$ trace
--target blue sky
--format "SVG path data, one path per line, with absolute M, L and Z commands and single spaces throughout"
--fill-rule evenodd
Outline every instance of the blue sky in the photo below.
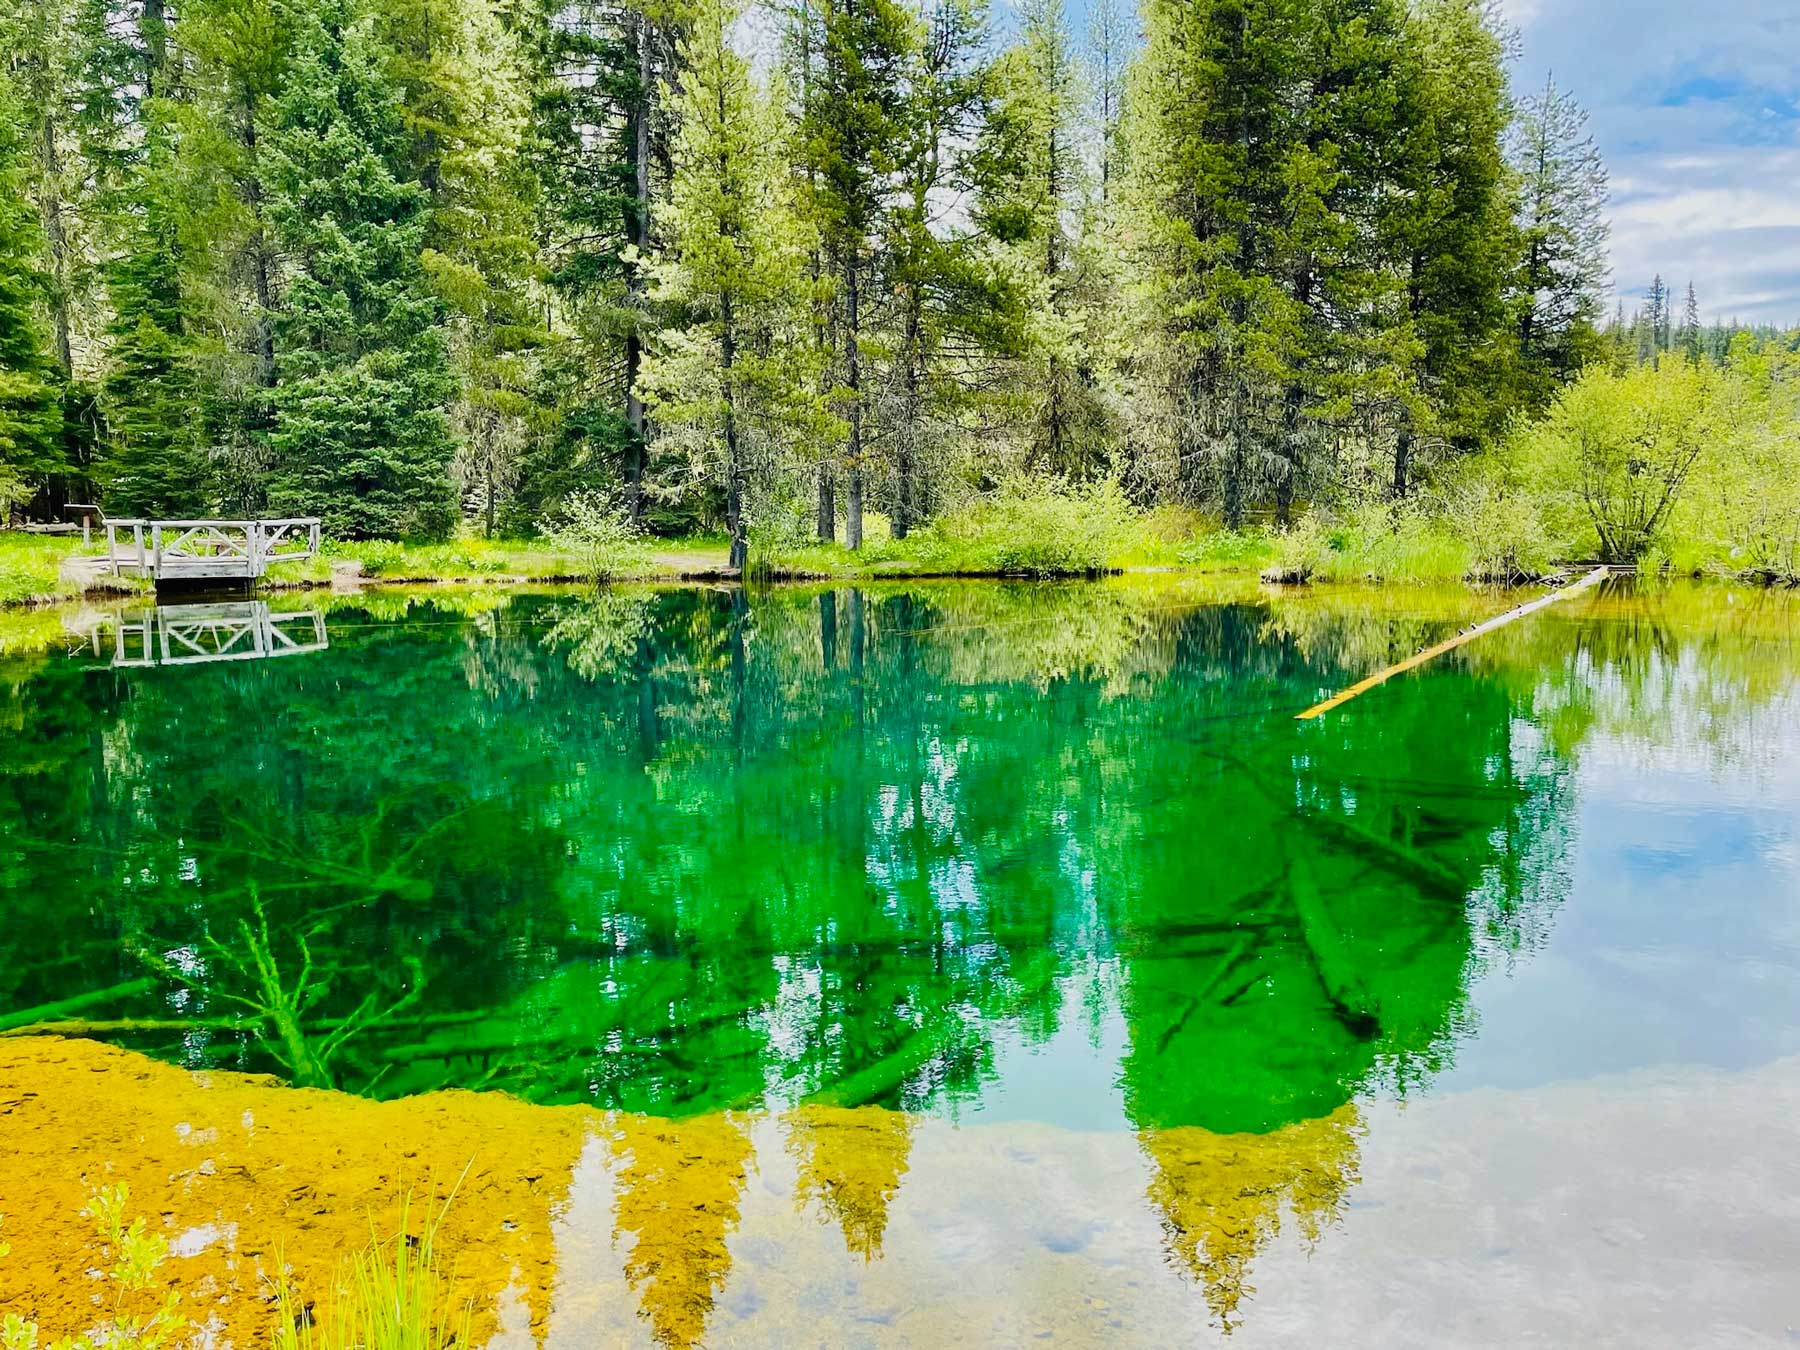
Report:
M 1513 80 L 1520 91 L 1539 88 L 1550 73 L 1584 105 L 1611 174 L 1614 282 L 1630 309 L 1659 270 L 1678 292 L 1692 278 L 1705 316 L 1800 322 L 1800 0 L 1499 0 L 1522 40 Z

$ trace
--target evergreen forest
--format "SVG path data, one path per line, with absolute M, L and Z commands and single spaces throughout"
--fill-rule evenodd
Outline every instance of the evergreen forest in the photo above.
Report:
M 1296 576 L 1416 530 L 1462 539 L 1458 570 L 1519 576 L 1574 557 L 1726 562 L 1774 576 L 1800 573 L 1793 335 L 1707 323 L 1658 277 L 1645 309 L 1610 314 L 1606 171 L 1576 100 L 1558 86 L 1513 87 L 1513 37 L 1484 0 L 1140 0 L 1091 0 L 1078 17 L 1053 0 L 285 0 L 0 0 L 0 515 L 47 522 L 88 501 L 116 516 L 318 515 L 335 541 L 534 535 L 599 512 L 650 535 L 723 532 L 733 555 L 893 545 L 1006 502 L 1056 502 L 1031 530 L 1178 518 L 1187 533 L 1272 539 Z M 1789 483 L 1747 514 L 1745 483 Z

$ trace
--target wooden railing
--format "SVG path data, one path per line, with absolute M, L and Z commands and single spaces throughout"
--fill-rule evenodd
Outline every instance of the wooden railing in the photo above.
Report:
M 269 520 L 181 520 L 107 519 L 108 558 L 116 575 L 128 570 L 155 579 L 205 578 L 254 580 L 264 575 L 271 564 L 305 560 L 317 555 L 321 547 L 321 521 L 315 517 Z

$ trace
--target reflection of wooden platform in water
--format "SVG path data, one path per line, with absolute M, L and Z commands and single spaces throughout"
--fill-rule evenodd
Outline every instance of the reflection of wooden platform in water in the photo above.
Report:
M 273 612 L 265 601 L 168 606 L 122 615 L 115 630 L 114 666 L 174 665 L 262 659 L 320 651 L 330 646 L 322 611 Z
M 271 564 L 307 560 L 320 553 L 321 523 L 316 517 L 273 520 L 168 520 L 121 519 L 107 521 L 108 559 L 114 574 L 151 578 L 159 583 L 167 581 L 193 581 L 252 582 L 264 576 Z

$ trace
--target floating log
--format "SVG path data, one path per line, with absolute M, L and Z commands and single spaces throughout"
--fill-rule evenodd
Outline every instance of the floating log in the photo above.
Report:
M 1577 582 L 1517 607 L 1467 630 L 1452 638 L 1434 645 L 1403 661 L 1378 672 L 1298 714 L 1296 720 L 1314 720 L 1396 676 L 1428 663 L 1438 657 L 1559 601 L 1569 598 L 1595 584 L 1608 574 L 1608 567 L 1601 566 L 1593 569 Z

